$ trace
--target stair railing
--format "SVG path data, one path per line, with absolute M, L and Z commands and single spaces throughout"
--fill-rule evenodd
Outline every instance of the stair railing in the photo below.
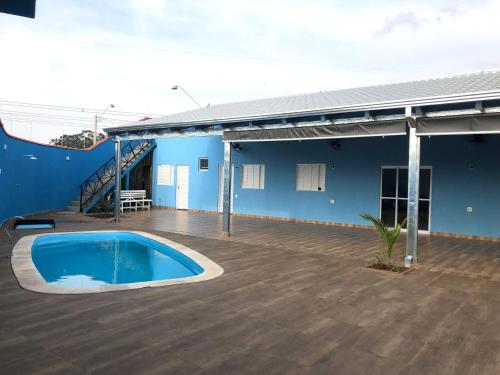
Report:
M 114 156 L 109 159 L 88 178 L 80 185 L 80 212 L 83 212 L 84 207 L 97 195 L 101 193 L 106 186 L 114 181 L 115 173 L 115 158 Z M 155 140 L 134 140 L 125 144 L 121 149 L 121 173 L 127 170 L 131 164 L 135 162 L 146 151 L 151 149 L 155 144 Z

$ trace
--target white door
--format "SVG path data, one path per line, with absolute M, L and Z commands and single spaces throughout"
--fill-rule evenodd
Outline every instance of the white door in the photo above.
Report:
M 219 165 L 219 179 L 218 200 L 218 212 L 221 213 L 223 212 L 223 201 L 224 179 L 224 170 L 223 165 Z M 232 165 L 231 174 L 231 207 L 230 209 L 232 213 L 233 211 L 233 206 L 234 184 L 234 165 Z
M 188 209 L 188 203 L 189 181 L 189 166 L 185 165 L 177 165 L 176 170 L 177 168 L 176 185 L 176 209 Z

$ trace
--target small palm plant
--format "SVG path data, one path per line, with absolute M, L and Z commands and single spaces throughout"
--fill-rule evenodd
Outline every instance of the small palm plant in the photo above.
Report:
M 366 213 L 361 213 L 360 216 L 364 219 L 372 223 L 384 243 L 384 252 L 387 259 L 387 266 L 392 269 L 391 259 L 394 245 L 399 236 L 401 232 L 402 227 L 404 227 L 406 223 L 407 219 L 406 219 L 400 224 L 398 224 L 393 228 L 388 227 L 382 220 L 371 215 Z M 377 257 L 378 263 L 384 263 L 380 257 Z

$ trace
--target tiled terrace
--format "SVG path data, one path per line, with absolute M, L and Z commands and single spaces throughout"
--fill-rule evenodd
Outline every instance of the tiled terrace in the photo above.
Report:
M 237 242 L 315 253 L 342 256 L 357 259 L 363 262 L 371 262 L 380 249 L 377 235 L 373 231 L 321 225 L 281 222 L 239 217 L 232 217 L 231 240 Z M 449 273 L 455 273 L 467 276 L 491 278 L 500 282 L 500 242 L 468 240 L 435 236 L 421 235 L 419 239 L 419 266 L 427 269 Z M 150 212 L 127 213 L 123 219 L 125 225 L 143 225 L 156 230 L 194 235 L 216 239 L 220 239 L 222 216 L 167 210 L 154 210 Z M 395 249 L 395 258 L 404 259 L 405 237 L 403 233 Z
M 220 217 L 154 209 L 151 213 L 127 214 L 120 226 L 98 219 L 81 216 L 56 215 L 58 231 L 123 228 L 145 230 L 184 244 L 206 255 L 226 270 L 221 277 L 204 283 L 88 295 L 42 295 L 19 288 L 10 268 L 10 247 L 5 236 L 0 237 L 0 361 L 2 374 L 78 374 L 82 373 L 123 374 L 241 374 L 245 373 L 276 374 L 500 374 L 500 318 L 499 269 L 500 242 L 469 241 L 435 237 L 421 239 L 422 266 L 403 276 L 363 268 L 376 250 L 376 235 L 372 232 L 324 226 L 235 218 L 231 241 L 218 241 Z

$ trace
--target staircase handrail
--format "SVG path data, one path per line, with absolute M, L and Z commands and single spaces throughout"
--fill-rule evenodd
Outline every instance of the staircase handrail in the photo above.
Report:
M 134 162 L 138 156 L 142 154 L 146 150 L 151 148 L 155 144 L 154 140 L 147 139 L 145 140 L 134 140 L 127 143 L 121 148 L 122 161 L 120 173 L 128 168 L 128 166 Z M 84 188 L 92 182 L 99 181 L 101 186 L 93 193 L 98 194 L 114 177 L 114 175 L 110 176 L 106 181 L 101 180 L 102 174 L 98 173 L 109 169 L 114 170 L 115 164 L 115 156 L 113 156 L 109 159 L 91 174 L 84 182 L 80 184 L 80 212 L 83 208 L 93 197 L 89 197 L 84 203 L 83 196 Z M 142 146 L 140 150 L 136 153 L 135 150 L 137 146 Z M 133 158 L 128 158 L 129 154 L 133 154 Z

